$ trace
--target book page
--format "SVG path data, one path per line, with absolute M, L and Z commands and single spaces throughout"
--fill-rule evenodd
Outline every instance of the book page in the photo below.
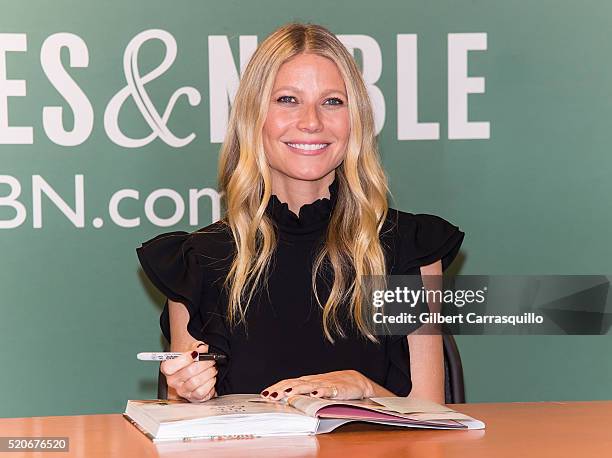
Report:
M 399 414 L 392 412 L 388 412 L 360 409 L 350 406 L 345 406 L 338 405 L 334 406 L 329 406 L 325 407 L 318 412 L 319 418 L 349 419 L 363 421 L 382 421 L 388 423 L 403 425 L 416 425 L 436 427 L 435 426 L 450 428 L 464 428 L 464 426 L 453 419 L 444 420 L 435 418 L 435 421 L 416 419 L 411 414 L 410 417 L 403 414 Z
M 344 408 L 341 418 L 366 419 L 371 417 L 367 411 L 378 412 L 398 419 L 432 423 L 438 421 L 445 425 L 449 421 L 473 420 L 469 416 L 455 411 L 446 406 L 422 399 L 401 397 L 383 397 L 348 401 L 317 398 L 304 395 L 295 395 L 287 398 L 286 402 L 290 405 L 310 416 L 316 417 L 325 412 L 324 417 L 328 418 L 334 407 Z
M 375 397 L 370 399 L 376 403 L 381 405 L 385 410 L 389 410 L 394 412 L 407 414 L 410 413 L 427 413 L 429 414 L 447 412 L 455 412 L 448 407 L 428 400 L 415 398 L 401 397 Z
M 287 398 L 287 404 L 303 412 L 307 415 L 315 417 L 318 411 L 326 407 L 333 406 L 347 406 L 378 411 L 385 411 L 385 407 L 368 399 L 356 400 L 338 400 L 319 398 L 303 395 L 295 395 Z
M 302 412 L 288 405 L 277 402 L 250 402 L 261 399 L 259 395 L 249 394 L 239 394 L 216 397 L 202 403 L 194 403 L 178 401 L 128 401 L 136 405 L 149 416 L 160 423 L 194 420 L 210 417 L 220 417 L 230 415 L 246 415 L 268 413 L 288 413 L 298 415 L 304 415 Z
M 286 400 L 287 404 L 293 407 L 309 416 L 315 417 L 318 410 L 325 406 L 329 404 L 328 400 L 313 397 L 304 395 L 295 395 L 293 396 L 289 396 Z

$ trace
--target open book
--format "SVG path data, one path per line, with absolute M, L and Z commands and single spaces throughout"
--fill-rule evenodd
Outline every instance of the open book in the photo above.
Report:
M 427 401 L 397 397 L 385 397 L 354 401 L 339 401 L 300 395 L 291 396 L 281 401 L 268 401 L 258 395 L 238 394 L 217 397 L 200 404 L 177 400 L 128 400 L 124 416 L 153 441 L 182 440 L 202 438 L 279 436 L 316 434 L 329 432 L 342 425 L 354 421 L 360 421 L 404 427 L 439 429 L 484 429 L 484 423 L 442 405 Z

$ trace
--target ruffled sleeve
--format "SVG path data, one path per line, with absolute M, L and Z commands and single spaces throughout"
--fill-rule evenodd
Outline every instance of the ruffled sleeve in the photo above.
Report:
M 204 327 L 200 308 L 204 278 L 204 271 L 199 262 L 199 257 L 192 242 L 192 237 L 186 232 L 178 231 L 160 235 L 144 243 L 136 251 L 143 270 L 155 287 L 166 297 L 170 300 L 183 303 L 187 307 L 190 317 L 187 330 L 196 340 L 203 340 L 202 332 Z M 170 343 L 170 335 L 168 306 L 167 301 L 160 318 L 160 326 L 165 337 Z
M 456 257 L 458 253 L 465 235 L 458 227 L 435 215 L 423 214 L 413 214 L 397 211 L 396 218 L 399 246 L 396 252 L 396 274 L 405 274 L 416 268 L 423 267 L 441 259 L 444 272 Z
M 392 241 L 390 245 L 392 249 L 393 266 L 390 274 L 399 275 L 420 275 L 419 268 L 441 260 L 443 271 L 447 269 L 456 257 L 458 253 L 465 235 L 458 227 L 435 215 L 423 214 L 412 214 L 390 209 L 390 219 L 392 223 Z M 406 336 L 398 335 L 385 336 L 389 365 L 385 387 L 398 396 L 407 396 L 412 388 L 410 368 L 410 353 Z M 427 305 L 421 303 L 422 311 L 428 311 Z

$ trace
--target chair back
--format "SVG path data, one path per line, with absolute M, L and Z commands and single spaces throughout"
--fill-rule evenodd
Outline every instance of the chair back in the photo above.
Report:
M 465 403 L 465 395 L 463 369 L 461 359 L 457 345 L 453 335 L 443 335 L 444 367 L 445 377 L 445 403 Z

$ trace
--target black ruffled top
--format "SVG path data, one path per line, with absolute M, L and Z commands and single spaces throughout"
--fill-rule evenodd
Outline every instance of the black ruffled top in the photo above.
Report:
M 146 242 L 136 250 L 143 269 L 154 286 L 169 299 L 185 303 L 190 315 L 187 331 L 196 339 L 208 343 L 211 350 L 228 355 L 228 363 L 218 367 L 216 390 L 219 395 L 235 393 L 258 393 L 266 387 L 282 379 L 353 368 L 399 396 L 406 396 L 411 390 L 408 344 L 405 337 L 381 337 L 379 343 L 372 343 L 346 325 L 347 338 L 336 338 L 334 345 L 325 339 L 322 328 L 322 314 L 311 289 L 312 267 L 315 255 L 322 242 L 338 197 L 338 183 L 336 179 L 329 187 L 330 196 L 302 206 L 297 216 L 273 194 L 266 211 L 276 225 L 279 239 L 266 288 L 261 288 L 254 297 L 247 312 L 247 326 L 229 327 L 226 321 L 227 294 L 222 287 L 234 253 L 234 242 L 228 227 L 220 221 L 192 233 L 178 231 L 160 235 Z M 423 214 L 412 214 L 390 209 L 380 237 L 386 254 L 388 274 L 420 274 L 419 268 L 441 259 L 444 270 L 453 261 L 465 235 L 455 226 L 436 216 Z M 160 318 L 161 329 L 167 340 L 171 340 L 167 302 Z M 322 303 L 329 293 L 329 283 L 321 279 L 316 284 Z

